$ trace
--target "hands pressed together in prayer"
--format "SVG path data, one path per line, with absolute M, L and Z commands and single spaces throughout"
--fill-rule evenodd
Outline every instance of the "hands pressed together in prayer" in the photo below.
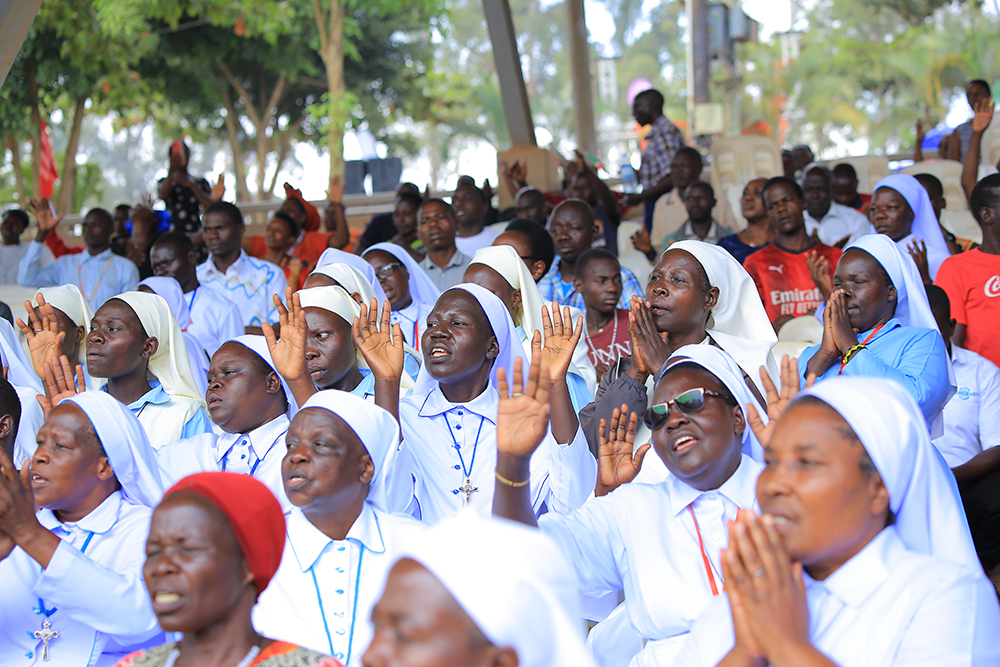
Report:
M 630 377 L 641 383 L 645 383 L 647 375 L 657 373 L 672 352 L 666 341 L 666 334 L 658 332 L 648 304 L 640 296 L 632 296 L 630 303 L 629 323 L 628 328 L 631 342 L 632 366 L 627 373 Z

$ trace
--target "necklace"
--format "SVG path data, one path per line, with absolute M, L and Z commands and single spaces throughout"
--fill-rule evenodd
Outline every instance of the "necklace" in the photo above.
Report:
M 49 649 L 49 642 L 59 637 L 59 631 L 51 629 L 51 624 L 50 617 L 57 611 L 57 607 L 46 608 L 43 600 L 39 597 L 38 599 L 39 607 L 36 612 L 44 615 L 42 629 L 33 633 L 34 638 L 42 641 L 43 645 L 41 657 L 42 661 L 47 662 L 50 660 Z M 82 546 L 79 553 L 84 554 L 94 535 L 94 531 L 90 531 Z
M 484 417 L 480 417 L 481 421 L 477 433 L 472 456 L 468 469 L 466 469 L 460 446 L 457 442 L 453 431 L 445 413 L 444 417 L 454 444 L 453 445 L 459 457 L 462 471 L 465 477 L 465 482 L 463 486 L 453 490 L 454 494 L 462 493 L 465 495 L 464 502 L 467 506 L 471 501 L 471 493 L 479 491 L 478 487 L 474 487 L 471 482 L 471 474 L 473 467 L 479 440 L 485 419 Z
M 235 666 L 237 667 L 248 667 L 262 650 L 257 645 L 253 645 L 247 655 Z M 174 667 L 175 664 L 180 654 L 180 647 L 175 647 L 170 653 L 164 663 L 163 667 Z
M 608 353 L 613 356 L 613 350 L 616 343 L 618 327 L 618 318 L 616 311 L 613 316 L 613 327 L 611 339 L 611 342 L 608 349 Z M 585 327 L 584 330 L 585 339 L 590 350 L 593 359 L 598 359 L 598 351 L 589 334 L 589 327 Z
M 78 283 L 81 293 L 85 295 L 85 299 L 89 301 L 93 298 L 100 286 L 104 276 L 114 258 L 113 252 L 108 259 L 101 272 L 93 289 L 89 295 L 86 294 L 83 284 L 82 275 L 82 268 L 83 260 L 81 259 L 78 263 Z

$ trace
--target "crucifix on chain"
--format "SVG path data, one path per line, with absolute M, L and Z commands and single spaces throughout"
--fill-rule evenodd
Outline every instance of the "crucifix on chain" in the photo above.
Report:
M 468 505 L 471 501 L 471 493 L 479 491 L 478 487 L 473 486 L 471 482 L 471 478 L 467 476 L 465 480 L 465 484 L 457 489 L 458 491 L 464 493 L 465 498 L 464 499 L 465 504 Z
M 50 661 L 49 650 L 49 642 L 54 639 L 58 638 L 59 634 L 57 630 L 52 630 L 50 621 L 46 618 L 44 621 L 42 630 L 33 632 L 36 639 L 41 639 L 43 643 L 43 648 L 41 658 L 42 661 Z

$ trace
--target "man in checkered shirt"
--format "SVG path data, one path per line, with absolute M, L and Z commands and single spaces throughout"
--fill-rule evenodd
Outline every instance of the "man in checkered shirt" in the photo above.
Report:
M 633 117 L 641 126 L 652 125 L 646 137 L 646 147 L 642 154 L 642 160 L 639 176 L 643 188 L 641 193 L 626 195 L 624 203 L 628 206 L 644 205 L 644 222 L 647 233 L 651 230 L 653 210 L 657 199 L 671 190 L 673 186 L 670 176 L 670 163 L 675 153 L 686 144 L 682 133 L 663 113 L 664 98 L 660 92 L 654 89 L 649 89 L 638 94 L 633 101 Z

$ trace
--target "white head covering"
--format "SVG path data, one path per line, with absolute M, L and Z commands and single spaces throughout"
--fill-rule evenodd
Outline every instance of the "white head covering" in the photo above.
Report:
M 171 277 L 151 277 L 140 281 L 139 286 L 146 286 L 166 301 L 180 328 L 187 348 L 188 358 L 192 373 L 192 377 L 201 396 L 205 395 L 207 388 L 207 374 L 210 362 L 205 346 L 198 337 L 187 329 L 191 322 L 190 311 L 182 289 L 177 280 Z
M 470 264 L 483 264 L 500 274 L 510 286 L 521 292 L 521 303 L 513 323 L 521 326 L 530 340 L 535 330 L 543 331 L 541 310 L 545 302 L 527 266 L 512 246 L 503 245 L 483 247 L 477 250 Z
M 541 532 L 506 520 L 479 517 L 470 509 L 433 526 L 411 543 L 399 557 L 417 561 L 436 577 L 489 640 L 497 647 L 511 647 L 517 654 L 519 667 L 593 667 L 594 663 L 585 648 L 578 587 L 571 567 L 555 542 Z
M 414 303 L 433 306 L 440 294 L 440 290 L 427 274 L 404 248 L 394 243 L 386 242 L 373 245 L 364 251 L 362 257 L 375 250 L 380 250 L 395 256 L 405 267 L 409 276 L 408 284 L 411 298 Z
M 774 382 L 781 377 L 770 349 L 777 343 L 777 337 L 764 308 L 754 281 L 739 262 L 722 247 L 694 240 L 674 242 L 667 250 L 684 250 L 696 258 L 705 270 L 711 285 L 719 289 L 718 301 L 709 318 L 706 331 L 723 349 L 727 351 L 751 379 L 764 396 L 765 390 L 761 383 L 759 368 L 765 365 Z
M 186 330 L 191 321 L 189 308 L 181 287 L 177 280 L 171 277 L 154 277 L 145 278 L 139 282 L 139 286 L 146 286 L 165 300 L 183 332 Z
M 936 330 L 937 326 L 930 307 L 919 271 L 911 257 L 886 235 L 872 234 L 860 238 L 846 247 L 845 252 L 853 247 L 867 252 L 884 268 L 897 292 L 897 302 L 895 317 L 905 326 L 928 328 Z
M 312 395 L 302 407 L 302 411 L 309 408 L 319 408 L 327 410 L 341 418 L 354 432 L 362 443 L 370 456 L 374 467 L 374 473 L 369 487 L 368 500 L 381 510 L 388 511 L 386 480 L 400 440 L 398 424 L 393 416 L 386 410 L 350 393 L 336 390 L 323 390 Z
M 849 424 L 863 444 L 889 492 L 890 508 L 896 516 L 895 527 L 907 547 L 915 552 L 934 556 L 951 562 L 981 570 L 970 534 L 960 495 L 953 474 L 930 440 L 921 410 L 910 393 L 896 382 L 880 378 L 838 377 L 815 385 L 801 394 L 816 397 L 834 408 Z
M 929 267 L 933 277 L 941 263 L 950 253 L 926 190 L 915 177 L 907 174 L 893 174 L 880 180 L 872 191 L 874 195 L 880 188 L 885 187 L 896 191 L 906 200 L 914 215 L 911 231 L 914 240 L 926 243 Z M 900 248 L 906 254 L 907 250 L 905 246 Z M 907 238 L 902 241 L 908 242 Z
M 350 294 L 359 293 L 364 304 L 369 307 L 372 297 L 377 298 L 380 311 L 387 298 L 384 292 L 371 264 L 361 258 L 336 249 L 328 248 L 321 256 L 313 273 L 318 273 L 331 278 L 344 288 Z
M 204 404 L 205 396 L 198 391 L 189 360 L 187 346 L 179 326 L 166 301 L 158 295 L 135 291 L 127 291 L 112 298 L 125 302 L 136 314 L 147 336 L 154 337 L 159 341 L 156 353 L 149 359 L 149 371 L 161 384 L 164 391 L 170 396 L 185 396 Z
M 360 317 L 360 305 L 350 296 L 346 290 L 335 285 L 303 289 L 298 292 L 302 308 L 315 307 L 324 309 L 336 314 L 346 321 L 349 325 L 353 325 L 355 318 Z M 356 360 L 359 368 L 369 369 L 368 364 L 360 350 L 356 350 Z M 412 381 L 405 371 L 401 378 L 401 389 L 412 389 Z M 416 356 L 420 356 L 417 352 L 404 343 L 404 350 Z
M 469 282 L 450 288 L 442 296 L 453 290 L 464 290 L 476 299 L 484 311 L 498 343 L 499 353 L 493 364 L 489 381 L 496 388 L 497 368 L 504 368 L 508 384 L 511 387 L 515 359 L 522 358 L 523 379 L 526 380 L 529 363 L 525 355 L 513 322 L 506 307 L 500 299 L 484 288 Z M 426 394 L 438 386 L 439 382 L 430 375 L 427 363 L 423 363 L 417 377 L 414 394 Z
M 62 312 L 77 326 L 81 326 L 88 330 L 93 316 L 93 312 L 88 301 L 83 296 L 78 287 L 72 283 L 59 286 L 38 288 L 31 302 L 33 307 L 38 308 L 38 294 L 42 295 L 46 302 Z M 86 347 L 85 342 L 80 345 L 79 356 L 79 363 L 86 364 Z
M 121 484 L 123 495 L 134 503 L 155 509 L 164 491 L 153 451 L 143 427 L 128 408 L 109 394 L 101 391 L 89 391 L 64 399 L 77 405 L 86 415 L 92 424 L 117 480 Z
M 283 388 L 288 405 L 288 409 L 286 412 L 289 416 L 293 415 L 298 409 L 296 402 L 290 389 L 285 380 L 275 367 L 265 337 L 261 335 L 245 334 L 232 339 L 226 342 L 236 342 L 240 344 L 254 352 L 264 360 L 274 371 L 279 379 Z
M 746 407 L 752 404 L 766 426 L 768 422 L 767 411 L 757 400 L 749 390 L 745 382 L 740 368 L 729 354 L 722 349 L 709 345 L 687 345 L 676 350 L 664 364 L 656 378 L 658 384 L 666 371 L 675 366 L 686 363 L 696 364 L 716 376 L 734 397 L 743 412 L 746 424 L 742 437 L 742 452 L 759 463 L 763 463 L 763 449 L 750 426 Z
M 19 341 L 12 325 L 5 318 L 0 318 L 0 366 L 8 368 L 7 380 L 14 386 L 27 387 L 33 390 L 38 394 L 44 394 L 44 390 L 41 382 Z

